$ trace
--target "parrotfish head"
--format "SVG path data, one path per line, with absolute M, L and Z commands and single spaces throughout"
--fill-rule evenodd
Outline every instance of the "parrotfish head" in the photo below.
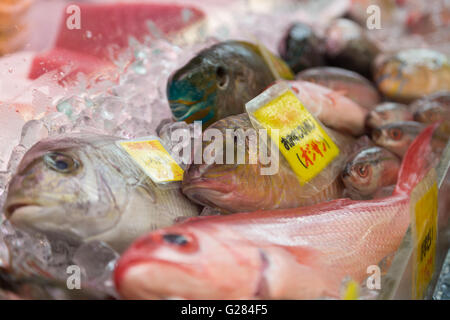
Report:
M 215 226 L 194 228 L 190 227 L 195 221 L 186 224 L 156 231 L 138 240 L 123 254 L 116 267 L 114 276 L 116 288 L 122 297 L 128 299 L 171 299 L 175 298 L 190 299 L 219 299 L 229 296 L 238 298 L 242 295 L 251 293 L 252 274 L 257 275 L 259 256 L 254 263 L 252 254 L 248 253 L 245 245 L 235 248 L 232 243 L 224 243 L 209 230 Z M 215 235 L 221 231 L 214 229 Z
M 217 114 L 217 99 L 219 90 L 225 90 L 229 83 L 229 75 L 225 66 L 218 64 L 211 60 L 198 55 L 185 66 L 173 74 L 168 82 L 167 90 L 167 94 L 171 110 L 176 121 L 185 121 L 190 123 L 196 120 L 200 120 L 207 124 L 213 122 Z

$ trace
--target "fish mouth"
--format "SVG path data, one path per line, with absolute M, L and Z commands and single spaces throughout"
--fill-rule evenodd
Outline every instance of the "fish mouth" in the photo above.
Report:
M 176 121 L 184 121 L 187 123 L 191 123 L 195 121 L 209 122 L 213 119 L 215 114 L 214 109 L 210 106 L 205 106 L 204 101 L 187 102 L 181 103 L 177 101 L 170 100 L 169 103 L 174 117 Z
M 195 282 L 195 278 L 189 276 L 189 271 L 182 265 L 177 263 L 156 258 L 144 259 L 146 260 L 130 261 L 122 266 L 119 262 L 114 275 L 116 288 L 121 296 L 126 299 L 147 300 L 176 300 L 185 299 L 182 293 L 180 296 L 167 291 L 167 283 L 172 283 L 171 288 L 177 288 L 176 282 L 180 284 L 182 289 L 184 281 L 175 281 L 179 279 L 183 280 L 188 278 Z M 151 281 L 143 281 L 143 279 L 150 279 Z
M 205 206 L 213 207 L 217 206 L 210 199 L 219 199 L 224 197 L 229 194 L 233 191 L 233 187 L 229 184 L 220 183 L 216 181 L 212 181 L 208 179 L 202 178 L 195 179 L 189 180 L 188 184 L 183 184 L 182 188 L 182 192 L 187 196 L 193 200 Z
M 15 201 L 17 202 L 10 203 L 6 205 L 6 207 L 5 214 L 8 219 L 10 219 L 14 216 L 20 215 L 23 213 L 28 213 L 40 211 L 42 208 L 42 206 L 36 203 L 34 203 L 23 201 Z

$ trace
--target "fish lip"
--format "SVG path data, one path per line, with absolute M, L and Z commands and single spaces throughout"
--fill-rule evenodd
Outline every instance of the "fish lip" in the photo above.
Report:
M 177 121 L 183 121 L 189 117 L 194 113 L 193 111 L 197 105 L 203 102 L 202 100 L 194 101 L 187 101 L 184 103 L 179 102 L 179 100 L 169 100 L 169 102 L 170 108 L 174 117 Z M 185 109 L 185 112 L 180 116 L 175 116 L 174 109 L 176 109 L 179 108 Z
M 163 259 L 151 257 L 132 257 L 131 259 L 125 262 L 119 263 L 116 268 L 114 274 L 114 278 L 115 286 L 118 291 L 123 290 L 123 282 L 131 270 L 136 267 L 144 267 L 149 265 L 158 264 L 162 265 L 175 266 L 176 268 L 185 269 L 186 271 L 186 267 L 179 263 Z M 177 296 L 170 296 L 157 293 L 153 291 L 146 291 L 146 293 L 151 295 L 153 299 L 168 300 L 178 300 L 182 299 L 185 300 L 185 298 Z
M 28 207 L 37 207 L 41 208 L 42 206 L 38 204 L 33 202 L 17 200 L 17 201 L 7 203 L 5 207 L 5 214 L 8 220 L 9 219 L 14 215 L 15 211 L 16 212 L 20 209 Z
M 188 184 L 183 184 L 182 189 L 183 193 L 192 191 L 192 189 L 199 189 L 211 191 L 222 194 L 231 193 L 232 189 L 231 185 L 222 183 L 215 181 L 214 182 L 209 179 L 203 178 L 197 178 L 189 180 Z

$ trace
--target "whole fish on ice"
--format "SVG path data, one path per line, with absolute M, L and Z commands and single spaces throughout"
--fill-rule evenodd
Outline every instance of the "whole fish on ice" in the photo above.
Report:
M 47 233 L 57 234 L 84 242 L 100 239 L 119 252 L 126 248 L 134 239 L 146 232 L 172 224 L 177 217 L 198 215 L 199 209 L 184 197 L 178 189 L 162 189 L 156 186 L 123 150 L 115 144 L 118 138 L 106 136 L 99 136 L 88 134 L 80 134 L 46 139 L 36 144 L 27 152 L 10 184 L 8 195 L 4 208 L 7 219 L 16 227 Z

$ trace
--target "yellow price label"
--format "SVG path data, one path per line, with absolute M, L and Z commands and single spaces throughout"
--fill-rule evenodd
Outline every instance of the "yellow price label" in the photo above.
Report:
M 144 171 L 155 183 L 161 183 L 177 181 L 181 181 L 183 178 L 184 171 L 175 161 L 165 149 L 159 140 L 134 141 L 120 141 L 119 144 Z
M 415 246 L 415 256 L 413 288 L 413 298 L 418 299 L 423 299 L 434 272 L 436 247 L 437 231 L 438 197 L 438 189 L 436 181 L 436 174 L 433 168 L 428 175 L 423 180 L 415 189 L 415 194 L 420 194 L 417 201 L 412 206 L 412 227 Z M 412 199 L 415 198 L 413 193 Z
M 356 281 L 352 280 L 346 285 L 342 299 L 345 300 L 358 300 L 359 298 L 359 285 Z
M 339 149 L 321 125 L 303 105 L 294 93 L 290 90 L 287 90 L 253 112 L 253 116 L 263 127 L 267 129 L 271 138 L 277 145 L 283 155 L 287 160 L 298 178 L 301 185 L 305 184 L 316 176 L 339 155 Z M 270 130 L 278 129 L 278 142 L 274 140 L 274 136 Z

